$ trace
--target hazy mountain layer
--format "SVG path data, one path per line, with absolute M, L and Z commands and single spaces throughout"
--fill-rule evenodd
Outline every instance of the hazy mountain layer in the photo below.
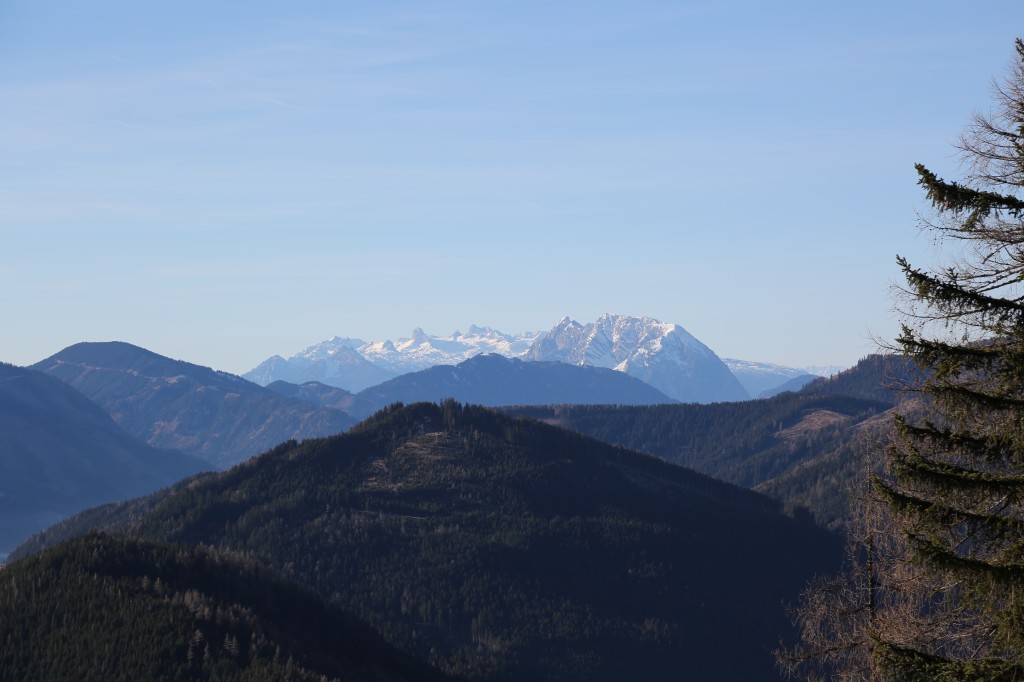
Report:
M 367 344 L 359 340 L 336 337 L 310 347 L 286 360 L 279 356 L 273 356 L 245 374 L 243 378 L 265 386 L 275 381 L 284 381 L 300 385 L 313 381 L 355 392 L 395 377 L 399 373 L 384 368 L 364 358 L 357 349 Z
M 32 367 L 70 384 L 107 411 L 124 430 L 154 446 L 176 449 L 203 459 L 218 467 L 229 466 L 291 438 L 307 438 L 339 433 L 355 421 L 342 411 L 324 408 L 296 398 L 285 397 L 236 376 L 164 357 L 129 343 L 77 343 Z
M 0 554 L 5 554 L 30 535 L 70 515 L 96 505 L 150 493 L 196 472 L 209 468 L 206 462 L 177 452 L 155 449 L 133 437 L 122 429 L 99 407 L 73 388 L 42 373 L 0 363 Z
M 821 378 L 816 375 L 806 374 L 802 374 L 786 381 L 772 388 L 764 390 L 755 397 L 761 398 L 768 398 L 789 391 L 798 391 L 808 384 Z
M 731 358 L 723 358 L 722 360 L 752 398 L 760 397 L 764 392 L 774 389 L 795 378 L 808 375 L 806 371 L 799 369 L 768 363 L 743 360 Z
M 440 366 L 404 375 L 359 393 L 348 410 L 357 417 L 364 417 L 394 402 L 440 401 L 446 398 L 488 406 L 544 404 L 649 404 L 670 403 L 674 401 L 650 385 L 622 373 L 602 368 L 573 366 L 557 362 L 529 362 L 491 354 L 476 356 L 455 366 Z

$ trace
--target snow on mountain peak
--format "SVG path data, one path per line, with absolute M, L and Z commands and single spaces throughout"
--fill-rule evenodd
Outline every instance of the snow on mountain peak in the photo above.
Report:
M 429 335 L 420 326 L 414 329 L 410 338 L 366 342 L 358 339 L 336 336 L 307 348 L 288 360 L 279 358 L 268 360 L 245 376 L 265 385 L 276 379 L 297 382 L 313 380 L 355 391 L 396 375 L 440 365 L 455 365 L 482 353 L 532 360 L 550 360 L 615 369 L 645 381 L 675 399 L 702 402 L 745 399 L 749 396 L 729 370 L 711 350 L 679 325 L 651 318 L 603 313 L 594 323 L 582 324 L 567 316 L 562 317 L 549 331 L 506 334 L 492 328 L 470 324 L 465 333 L 456 330 L 449 336 Z
M 568 327 L 574 328 L 575 327 L 582 327 L 582 325 L 574 320 L 568 316 L 563 316 L 555 325 L 553 329 Z
M 465 335 L 457 331 L 449 336 L 439 336 L 429 335 L 420 328 L 414 330 L 412 340 L 400 340 L 397 344 L 390 341 L 369 343 L 358 349 L 366 359 L 388 370 L 399 374 L 428 368 L 437 365 L 455 365 L 481 353 L 495 353 L 509 357 L 522 356 L 540 334 L 539 332 L 526 332 L 514 335 L 505 334 L 492 328 L 470 325 Z
M 643 380 L 677 400 L 707 402 L 721 400 L 738 400 L 747 398 L 748 394 L 714 353 L 679 325 L 667 323 L 648 317 L 636 317 L 604 313 L 593 323 L 581 325 L 566 316 L 532 346 L 526 357 L 532 360 L 549 360 L 611 368 Z
M 299 359 L 313 361 L 336 355 L 342 349 L 346 348 L 351 349 L 355 349 L 364 344 L 363 340 L 350 338 L 343 338 L 339 336 L 335 336 L 327 340 L 310 346 L 289 358 L 289 362 Z

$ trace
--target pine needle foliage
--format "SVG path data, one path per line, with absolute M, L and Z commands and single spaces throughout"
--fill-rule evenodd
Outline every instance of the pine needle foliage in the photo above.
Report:
M 958 142 L 966 175 L 960 182 L 946 180 L 919 163 L 916 172 L 932 209 L 921 226 L 941 246 L 954 247 L 955 255 L 936 269 L 921 269 L 898 257 L 906 282 L 899 301 L 904 323 L 896 344 L 923 371 L 920 399 L 894 421 L 892 443 L 867 474 L 870 484 L 862 494 L 861 513 L 851 537 L 850 568 L 844 576 L 809 588 L 799 618 L 804 644 L 779 656 L 788 672 L 814 679 L 881 680 L 1024 680 L 1024 41 L 1016 40 L 1016 58 L 1004 80 L 994 85 L 995 103 L 991 113 L 976 113 Z

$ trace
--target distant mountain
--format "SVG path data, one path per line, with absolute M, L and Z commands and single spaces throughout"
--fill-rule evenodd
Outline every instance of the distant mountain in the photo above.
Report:
M 821 378 L 823 378 L 816 375 L 806 374 L 802 374 L 794 377 L 779 385 L 763 391 L 756 396 L 759 398 L 767 398 L 789 391 L 798 391 L 808 384 Z
M 266 389 L 283 396 L 298 399 L 321 406 L 346 411 L 350 408 L 355 399 L 355 395 L 347 390 L 312 381 L 299 385 L 279 380 L 266 385 Z
M 496 353 L 509 357 L 521 356 L 539 335 L 534 331 L 510 336 L 490 328 L 471 325 L 466 334 L 456 331 L 450 336 L 427 335 L 420 327 L 414 330 L 411 338 L 370 342 L 358 339 L 335 337 L 310 347 L 286 360 L 276 355 L 242 376 L 261 385 L 267 385 L 278 379 L 298 384 L 314 381 L 356 392 L 400 375 L 440 365 L 454 365 L 479 354 Z
M 841 365 L 810 365 L 799 368 L 802 371 L 806 373 L 827 378 L 833 375 L 838 374 L 850 368 L 849 366 Z
M 892 422 L 891 410 L 904 398 L 902 388 L 915 384 L 916 372 L 911 362 L 899 356 L 877 355 L 864 358 L 853 368 L 832 377 L 815 379 L 796 392 L 787 392 L 767 399 L 708 405 L 607 406 L 556 406 L 517 408 L 508 411 L 539 419 L 618 445 L 651 454 L 726 481 L 772 494 L 790 509 L 809 508 L 818 522 L 829 527 L 842 527 L 848 512 L 849 485 L 858 474 L 863 475 L 862 457 L 869 449 L 883 447 L 887 430 Z
M 758 362 L 728 358 L 723 358 L 722 360 L 748 393 L 750 397 L 760 397 L 764 392 L 778 387 L 794 378 L 809 374 L 803 370 L 769 363 Z
M 750 397 L 725 364 L 706 346 L 678 325 L 665 323 L 646 317 L 641 318 L 606 314 L 593 323 L 584 325 L 565 317 L 533 345 L 524 358 L 536 361 L 556 361 L 574 364 L 615 369 L 646 382 L 677 401 L 702 403 L 743 400 Z
M 286 440 L 321 436 L 342 432 L 355 421 L 342 411 L 320 407 L 303 400 L 285 397 L 236 376 L 165 357 L 126 343 L 77 343 L 32 367 L 69 384 L 107 411 L 122 428 L 153 446 L 179 450 L 205 460 L 218 467 L 227 467 Z
M 120 533 L 193 546 L 202 543 L 253 558 L 312 587 L 338 605 L 356 612 L 399 648 L 469 680 L 662 681 L 683 679 L 746 680 L 777 679 L 770 651 L 792 632 L 783 604 L 794 600 L 810 575 L 834 571 L 841 554 L 839 538 L 779 514 L 777 502 L 669 464 L 533 421 L 449 402 L 390 407 L 338 437 L 284 445 L 229 472 L 211 475 L 162 495 L 158 504 L 121 507 Z M 109 528 L 120 510 L 110 508 L 105 521 Z
M 397 343 L 389 341 L 369 343 L 359 349 L 360 353 L 370 361 L 391 371 L 400 374 L 416 371 L 439 365 L 455 365 L 479 354 L 497 354 L 507 357 L 518 357 L 527 351 L 540 332 L 525 332 L 513 335 L 505 334 L 490 328 L 471 325 L 465 334 L 457 331 L 448 337 L 428 335 L 420 328 L 414 330 L 411 338 L 400 339 Z
M 278 380 L 299 384 L 315 381 L 354 392 L 380 383 L 396 376 L 398 372 L 391 371 L 366 359 L 359 351 L 366 343 L 357 339 L 335 337 L 310 347 L 286 360 L 279 356 L 274 356 L 242 376 L 247 379 L 264 386 Z
M 534 361 L 552 361 L 618 370 L 652 385 L 672 399 L 687 402 L 713 402 L 748 399 L 750 394 L 713 352 L 678 325 L 662 323 L 654 319 L 605 314 L 592 324 L 582 325 L 566 317 L 547 332 L 529 332 L 506 334 L 490 328 L 471 325 L 466 333 L 456 332 L 449 336 L 430 335 L 417 327 L 410 338 L 369 342 L 359 339 L 336 337 L 310 347 L 286 360 L 276 355 L 243 376 L 263 386 L 280 379 L 295 384 L 315 381 L 357 392 L 400 375 L 442 365 L 455 365 L 480 354 L 492 354 Z
M 239 680 L 292 680 L 296 682 L 317 682 L 330 679 L 357 682 L 440 682 L 450 678 L 396 650 L 356 617 L 328 604 L 309 589 L 287 581 L 248 559 L 206 548 L 187 548 L 91 534 L 0 570 L 0 632 L 6 632 L 0 674 L 4 680 Z
M 4 555 L 30 535 L 70 515 L 92 506 L 147 494 L 197 472 L 210 468 L 206 462 L 174 451 L 159 450 L 149 446 L 125 432 L 98 406 L 70 386 L 37 371 L 0 364 L 0 555 Z
M 558 362 L 528 362 L 492 354 L 475 356 L 455 366 L 438 366 L 404 375 L 360 392 L 349 409 L 349 413 L 361 418 L 395 402 L 441 401 L 446 398 L 488 406 L 544 404 L 654 404 L 675 402 L 670 398 L 644 382 L 619 372 L 597 367 L 581 367 Z

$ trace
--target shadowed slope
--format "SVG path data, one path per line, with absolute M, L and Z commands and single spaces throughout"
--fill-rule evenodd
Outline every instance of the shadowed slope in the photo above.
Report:
M 42 373 L 0 363 L 0 555 L 7 552 L 30 535 L 74 513 L 99 504 L 147 494 L 209 467 L 204 461 L 177 452 L 153 448 L 131 436 L 117 425 L 102 409 L 73 388 Z
M 190 549 L 91 534 L 6 567 L 0 574 L 0 631 L 6 634 L 0 653 L 0 678 L 32 680 L 84 679 L 121 680 L 288 680 L 318 682 L 327 678 L 364 682 L 439 681 L 448 678 L 392 648 L 359 619 L 326 604 L 312 591 L 287 582 L 253 562 L 205 549 Z
M 812 573 L 831 571 L 839 557 L 837 538 L 781 515 L 770 499 L 666 463 L 549 426 L 450 402 L 389 408 L 339 437 L 284 445 L 235 469 L 181 486 L 122 524 L 123 532 L 154 539 L 211 544 L 240 551 L 316 588 L 323 596 L 360 614 L 400 647 L 457 674 L 480 680 L 549 679 L 579 680 L 772 679 L 776 676 L 769 652 L 789 629 L 782 603 L 793 600 Z

